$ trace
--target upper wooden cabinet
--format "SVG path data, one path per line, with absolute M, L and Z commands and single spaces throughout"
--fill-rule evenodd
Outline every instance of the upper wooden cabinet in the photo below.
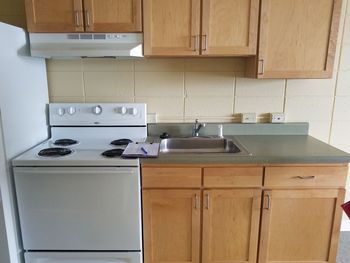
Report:
M 84 0 L 85 16 L 85 21 L 86 31 L 91 32 L 142 32 L 141 17 L 141 4 L 140 0 Z
M 224 56 L 243 55 L 256 55 L 259 8 L 259 0 L 203 0 L 202 29 L 202 46 L 201 51 L 203 55 L 220 55 Z
M 25 0 L 28 29 L 29 32 L 85 32 L 142 32 L 141 17 L 141 0 L 62 0 L 58 1 L 52 0 Z
M 341 7 L 341 0 L 261 0 L 260 32 L 259 36 L 258 55 L 256 59 L 250 59 L 247 65 L 247 75 L 259 78 L 330 78 L 332 75 Z
M 143 6 L 144 10 L 143 14 L 144 20 L 144 52 L 145 56 L 155 55 L 170 56 L 188 56 L 199 55 L 200 15 L 200 0 L 180 0 L 176 1 L 172 0 L 143 0 L 144 5 Z
M 84 32 L 84 24 L 82 12 L 83 12 L 83 5 L 81 0 L 62 0 L 58 1 L 52 0 L 25 0 L 27 23 L 28 31 L 31 32 Z
M 167 0 L 144 0 L 144 50 L 145 56 L 195 56 L 199 55 L 214 56 L 239 56 L 252 55 L 256 54 L 256 45 L 258 21 L 259 4 L 259 0 L 183 0 L 179 1 Z M 201 3 L 203 8 L 201 18 Z

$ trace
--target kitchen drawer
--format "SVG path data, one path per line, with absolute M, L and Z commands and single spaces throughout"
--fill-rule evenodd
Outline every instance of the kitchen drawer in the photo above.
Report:
M 142 187 L 145 188 L 197 188 L 201 187 L 201 168 L 165 167 L 167 168 L 159 167 L 143 167 L 142 170 Z
M 218 187 L 222 188 L 229 187 L 261 187 L 263 180 L 263 167 L 229 167 L 223 168 L 204 168 L 204 187 Z
M 348 168 L 346 166 L 338 167 L 320 166 L 318 167 L 266 167 L 265 174 L 264 186 L 271 187 L 344 187 L 346 183 L 346 180 Z

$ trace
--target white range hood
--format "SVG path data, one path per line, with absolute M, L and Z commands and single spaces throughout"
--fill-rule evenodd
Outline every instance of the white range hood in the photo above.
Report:
M 29 33 L 30 42 L 31 56 L 35 57 L 52 58 L 96 57 L 143 57 L 142 51 L 143 35 L 139 33 L 90 33 Z

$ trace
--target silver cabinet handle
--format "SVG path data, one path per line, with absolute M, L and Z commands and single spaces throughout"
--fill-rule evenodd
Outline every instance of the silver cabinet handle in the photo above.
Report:
M 191 42 L 192 49 L 193 51 L 197 51 L 198 49 L 198 35 L 194 35 L 196 36 L 191 36 L 191 38 L 192 44 Z
M 202 38 L 204 38 L 204 47 L 201 49 L 204 51 L 206 51 L 208 47 L 208 36 L 206 35 L 202 35 Z
M 194 209 L 197 209 L 199 207 L 198 202 L 198 196 L 199 195 L 195 194 L 194 203 Z
M 209 209 L 210 199 L 209 194 L 206 194 L 205 197 L 206 197 L 205 208 L 208 209 Z
M 265 207 L 266 210 L 270 210 L 271 206 L 271 198 L 270 194 L 266 194 L 265 196 L 267 197 L 267 207 Z
M 76 26 L 79 27 L 80 27 L 80 11 L 76 11 L 74 12 L 75 14 L 75 18 Z
M 85 12 L 86 24 L 87 27 L 90 27 L 90 13 L 87 9 Z
M 317 177 L 315 176 L 295 176 L 294 178 L 305 180 L 310 179 L 314 179 Z
M 259 59 L 258 61 L 258 65 L 259 67 L 261 63 L 261 71 L 258 72 L 258 75 L 264 75 L 265 71 L 264 66 L 264 59 Z

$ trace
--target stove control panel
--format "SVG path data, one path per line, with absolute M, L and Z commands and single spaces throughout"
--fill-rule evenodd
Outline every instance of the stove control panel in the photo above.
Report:
M 94 104 L 88 103 L 51 103 L 49 106 L 50 126 L 55 126 L 145 126 L 147 118 L 146 104 L 140 103 L 98 103 Z

